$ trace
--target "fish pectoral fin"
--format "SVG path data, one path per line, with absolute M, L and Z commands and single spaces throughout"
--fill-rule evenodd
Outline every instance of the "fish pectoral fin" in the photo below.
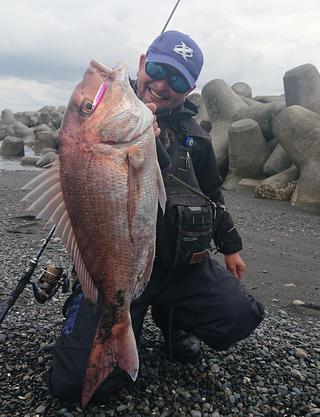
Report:
M 55 229 L 54 235 L 62 240 L 60 241 L 65 243 L 74 265 L 85 296 L 89 300 L 95 303 L 97 302 L 98 292 L 88 272 L 80 252 L 72 226 L 67 208 L 65 204 L 60 178 L 60 165 L 57 161 L 51 168 L 42 173 L 23 187 L 23 190 L 31 190 L 22 200 L 32 202 L 28 209 L 37 212 L 37 218 L 43 219 L 47 221 L 45 227 L 49 224 L 55 224 Z
M 132 147 L 128 149 L 128 159 L 129 165 L 130 165 L 136 169 L 140 169 L 142 166 L 145 160 L 143 151 L 137 147 Z
M 99 323 L 88 362 L 83 386 L 81 402 L 82 406 L 86 407 L 93 395 L 100 385 L 110 374 L 116 366 L 127 372 L 134 382 L 137 378 L 139 367 L 139 360 L 136 342 L 130 318 L 123 323 L 116 325 L 116 332 L 112 327 L 112 334 L 109 338 L 105 339 L 105 335 L 103 331 L 102 324 L 104 321 L 102 317 Z
M 128 194 L 127 205 L 128 221 L 129 235 L 132 243 L 134 242 L 133 229 L 133 220 L 136 210 L 137 198 L 139 194 L 140 190 L 139 180 L 140 170 L 144 162 L 143 152 L 135 147 L 131 147 L 128 151 L 128 177 L 127 184 Z

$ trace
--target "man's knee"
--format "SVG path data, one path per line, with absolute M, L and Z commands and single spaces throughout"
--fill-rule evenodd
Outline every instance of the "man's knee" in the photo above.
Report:
M 263 305 L 259 303 L 250 295 L 246 294 L 247 295 L 237 302 L 225 303 L 225 307 L 217 317 L 213 311 L 213 319 L 211 323 L 203 329 L 202 328 L 200 337 L 208 346 L 218 350 L 226 350 L 237 342 L 246 338 L 251 334 L 264 318 L 264 309 Z

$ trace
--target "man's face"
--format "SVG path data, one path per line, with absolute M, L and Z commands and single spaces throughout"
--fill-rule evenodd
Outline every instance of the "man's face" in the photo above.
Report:
M 147 75 L 145 71 L 146 55 L 141 55 L 139 64 L 139 68 L 137 76 L 137 94 L 140 99 L 145 103 L 154 103 L 157 107 L 157 113 L 165 113 L 174 108 L 178 106 L 184 102 L 186 97 L 194 88 L 190 88 L 186 93 L 181 94 L 174 92 L 170 87 L 167 79 L 161 80 L 155 80 L 151 78 Z

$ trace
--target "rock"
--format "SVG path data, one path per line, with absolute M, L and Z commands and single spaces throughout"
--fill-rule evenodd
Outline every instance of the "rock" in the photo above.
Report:
M 7 137 L 3 139 L 0 151 L 0 154 L 5 157 L 20 157 L 24 156 L 24 143 L 23 139 L 16 137 L 7 136 Z
M 4 344 L 6 341 L 6 335 L 4 334 L 0 334 L 0 344 Z
M 292 375 L 302 380 L 303 380 L 303 376 L 302 376 L 301 372 L 300 372 L 296 369 L 291 369 L 291 371 Z
M 39 167 L 44 167 L 52 163 L 60 157 L 54 152 L 49 152 L 47 153 L 41 157 L 39 159 L 36 163 L 36 166 Z
M 213 364 L 210 366 L 210 370 L 214 373 L 219 373 L 220 369 L 218 365 L 217 364 Z
M 293 204 L 299 207 L 320 212 L 320 118 L 319 114 L 299 106 L 292 106 L 281 111 L 274 121 L 274 129 L 276 136 L 292 162 L 299 168 L 300 174 L 292 201 Z
M 245 177 L 258 179 L 262 177 L 263 173 L 263 167 L 270 154 L 270 151 L 264 138 L 257 122 L 251 119 L 245 119 L 232 123 L 229 129 L 229 172 L 236 176 L 243 178 Z
M 294 68 L 286 72 L 283 79 L 287 106 L 298 105 L 315 112 L 320 113 L 320 75 L 316 67 L 309 63 Z
M 288 391 L 288 387 L 285 385 L 279 385 L 278 388 L 278 392 L 282 395 L 284 396 L 287 395 Z
M 56 342 L 51 342 L 53 343 L 41 343 L 39 350 L 43 352 L 48 352 L 52 351 L 53 347 L 54 349 L 55 343 Z
M 281 316 L 286 318 L 288 315 L 288 313 L 284 310 L 279 310 L 278 314 L 279 312 L 279 316 L 280 314 Z
M 302 306 L 306 304 L 302 301 L 300 300 L 299 300 L 294 300 L 292 303 L 292 304 L 298 306 Z
M 127 410 L 128 406 L 124 404 L 120 404 L 120 405 L 116 407 L 116 411 L 119 412 L 119 413 L 124 411 Z
M 201 417 L 202 415 L 201 411 L 197 410 L 191 410 L 190 412 L 192 417 Z
M 41 414 L 45 412 L 46 411 L 46 407 L 42 405 L 40 405 L 40 407 L 39 405 L 35 411 L 36 413 Z
M 299 348 L 295 348 L 294 355 L 296 358 L 300 359 L 304 359 L 308 357 L 308 355 L 303 349 Z
M 238 82 L 234 84 L 230 87 L 239 95 L 248 98 L 252 99 L 252 90 L 249 84 L 248 84 L 244 82 Z
M 241 108 L 248 107 L 236 93 L 222 80 L 217 79 L 209 82 L 202 88 L 202 96 L 212 127 L 211 134 L 213 146 L 219 169 L 223 176 L 226 175 L 228 168 L 228 142 L 229 144 L 228 130 L 231 124 L 231 120 L 235 112 L 239 111 Z

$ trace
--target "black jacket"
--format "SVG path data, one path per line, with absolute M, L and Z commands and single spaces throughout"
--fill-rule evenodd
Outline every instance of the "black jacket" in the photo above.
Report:
M 195 173 L 200 187 L 203 193 L 216 203 L 220 203 L 224 205 L 224 199 L 220 189 L 222 182 L 218 169 L 210 135 L 201 128 L 193 118 L 197 114 L 197 109 L 190 101 L 186 100 L 185 103 L 169 113 L 164 115 L 157 115 L 158 124 L 161 130 L 160 139 L 162 146 L 157 146 L 158 156 L 161 169 L 165 163 L 165 158 L 162 152 L 164 145 L 170 157 L 171 141 L 179 140 L 183 137 L 190 136 L 193 140 L 193 145 L 190 153 Z M 219 251 L 225 254 L 231 254 L 240 251 L 242 247 L 241 239 L 235 227 L 231 217 L 228 211 L 223 211 L 219 217 L 218 225 L 213 236 L 213 239 Z

